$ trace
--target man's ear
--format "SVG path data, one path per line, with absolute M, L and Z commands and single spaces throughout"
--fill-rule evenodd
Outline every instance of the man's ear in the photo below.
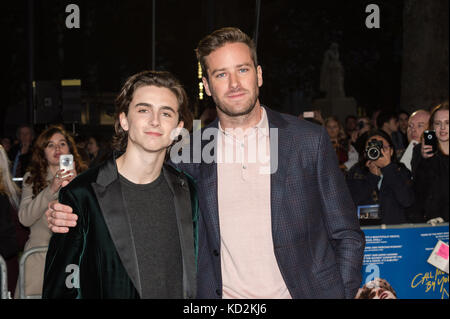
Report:
M 123 112 L 119 114 L 119 121 L 120 125 L 124 131 L 128 131 L 129 129 L 129 125 L 127 117 L 125 113 Z
M 180 121 L 176 127 L 171 131 L 170 137 L 174 142 L 181 134 L 182 136 L 181 132 L 183 131 L 184 126 L 184 122 L 182 121 Z
M 209 88 L 209 84 L 207 79 L 206 77 L 202 77 L 202 81 L 205 89 L 206 94 L 209 96 L 211 96 L 211 92 Z
M 258 83 L 258 87 L 261 87 L 263 83 L 262 69 L 260 65 L 258 65 L 257 68 L 257 75 Z

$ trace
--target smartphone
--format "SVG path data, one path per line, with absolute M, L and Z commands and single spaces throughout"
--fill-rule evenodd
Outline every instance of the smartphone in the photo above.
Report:
M 303 118 L 314 118 L 314 112 L 303 112 Z
M 59 161 L 60 165 L 60 169 L 62 169 L 66 171 L 73 170 L 74 168 L 73 155 L 71 154 L 66 154 L 64 155 L 60 155 Z
M 437 150 L 438 143 L 436 135 L 434 130 L 425 130 L 423 134 L 424 139 L 424 143 L 425 145 L 429 145 L 433 146 L 432 151 L 428 152 L 428 154 L 431 154 L 436 152 Z

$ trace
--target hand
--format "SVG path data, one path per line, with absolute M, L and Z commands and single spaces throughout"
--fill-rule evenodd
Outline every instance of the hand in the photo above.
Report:
M 381 148 L 381 152 L 383 156 L 381 156 L 373 163 L 379 168 L 383 168 L 387 166 L 391 163 L 391 155 L 389 151 L 385 151 L 384 148 Z
M 434 154 L 434 153 L 427 154 L 429 153 L 427 152 L 431 152 L 433 148 L 432 145 L 425 145 L 422 141 L 421 146 L 421 151 L 422 157 L 428 159 L 426 158 L 430 158 L 435 155 Z
M 366 167 L 368 167 L 370 172 L 374 175 L 379 176 L 381 176 L 381 171 L 379 167 L 375 164 L 375 161 L 370 160 L 366 162 Z
M 54 193 L 58 192 L 61 187 L 65 187 L 68 183 L 69 184 L 72 179 L 76 177 L 77 174 L 75 168 L 74 170 L 66 171 L 62 169 L 61 169 L 56 172 L 56 173 L 51 183 L 51 189 L 53 193 Z
M 53 201 L 49 203 L 48 208 L 45 214 L 47 218 L 48 226 L 51 231 L 55 233 L 66 233 L 69 231 L 69 227 L 75 227 L 77 223 L 78 215 L 74 214 L 72 208 L 69 206 L 61 204 L 57 201 Z
M 314 118 L 319 121 L 323 126 L 324 122 L 324 121 L 322 117 L 321 112 L 320 110 L 314 110 Z

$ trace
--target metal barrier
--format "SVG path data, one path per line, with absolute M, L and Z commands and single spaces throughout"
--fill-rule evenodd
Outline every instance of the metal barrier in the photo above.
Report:
M 1 285 L 0 289 L 1 293 L 0 295 L 0 299 L 8 299 L 8 285 L 7 270 L 7 266 L 5 261 L 3 257 L 0 254 L 0 279 Z
M 22 299 L 41 299 L 42 295 L 32 295 L 26 296 L 25 293 L 25 263 L 27 258 L 31 255 L 37 253 L 45 252 L 48 250 L 48 246 L 43 246 L 39 247 L 35 247 L 28 250 L 23 253 L 20 259 L 19 264 L 19 298 Z

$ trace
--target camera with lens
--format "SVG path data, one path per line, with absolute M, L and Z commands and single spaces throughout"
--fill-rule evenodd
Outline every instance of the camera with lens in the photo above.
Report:
M 370 160 L 372 160 L 374 161 L 380 158 L 381 157 L 383 157 L 381 150 L 383 147 L 383 142 L 375 139 L 373 139 L 369 141 L 368 145 L 365 150 L 366 157 Z

